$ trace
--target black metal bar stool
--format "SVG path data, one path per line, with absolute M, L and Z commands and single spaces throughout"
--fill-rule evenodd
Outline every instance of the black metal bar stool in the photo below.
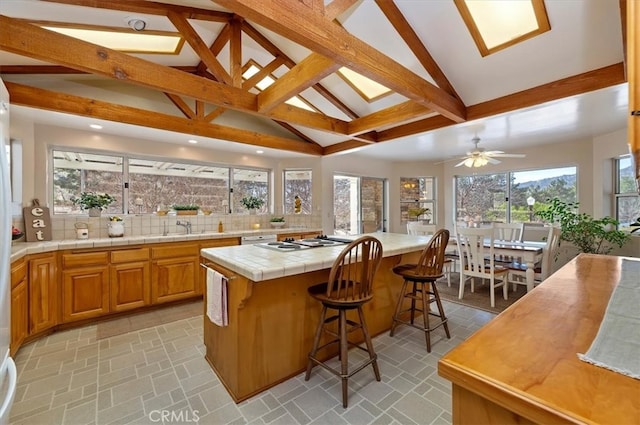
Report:
M 322 311 L 320 321 L 317 327 L 312 350 L 308 355 L 309 359 L 305 379 L 309 380 L 312 369 L 316 364 L 325 368 L 342 379 L 342 393 L 343 407 L 347 408 L 348 392 L 348 379 L 356 373 L 371 364 L 377 381 L 381 380 L 377 363 L 377 359 L 361 307 L 373 298 L 373 285 L 374 277 L 382 258 L 382 246 L 379 240 L 370 236 L 365 236 L 355 240 L 345 247 L 332 266 L 329 277 L 328 282 L 312 286 L 308 290 L 310 295 L 322 303 Z M 335 343 L 339 345 L 339 357 L 341 364 L 340 370 L 331 367 L 317 357 L 318 351 Z M 348 349 L 350 345 L 368 353 L 370 358 L 349 372 L 348 364 Z M 348 334 L 359 329 L 362 329 L 366 348 L 348 340 Z M 347 318 L 348 310 L 357 310 L 359 322 L 355 322 Z M 319 347 L 323 331 L 335 338 Z M 338 321 L 337 332 L 325 325 Z M 327 317 L 328 309 L 336 310 L 336 314 Z
M 403 277 L 404 281 L 397 303 L 389 336 L 394 336 L 395 327 L 399 324 L 405 324 L 424 331 L 426 340 L 427 352 L 431 352 L 431 346 L 430 333 L 439 327 L 443 325 L 447 338 L 451 339 L 447 321 L 437 288 L 437 279 L 443 277 L 443 267 L 445 260 L 445 253 L 449 238 L 449 231 L 445 229 L 440 229 L 433 235 L 428 245 L 423 250 L 417 264 L 402 264 L 393 268 L 393 272 Z M 423 321 L 422 326 L 414 323 L 416 312 L 422 313 Z M 437 316 L 440 320 L 436 325 L 430 327 L 429 316 Z M 434 301 L 437 305 L 438 313 L 431 311 L 429 307 Z M 405 298 L 410 300 L 410 307 L 403 309 Z M 408 314 L 409 320 L 402 319 Z M 420 306 L 415 305 L 419 302 Z

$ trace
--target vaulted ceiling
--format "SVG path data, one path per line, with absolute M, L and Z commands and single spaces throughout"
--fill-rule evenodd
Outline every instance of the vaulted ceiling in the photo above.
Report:
M 201 137 L 223 143 L 249 145 L 303 155 L 326 155 L 358 149 L 383 152 L 380 156 L 392 158 L 391 150 L 407 149 L 410 158 L 418 159 L 410 151 L 428 135 L 443 129 L 461 129 L 458 143 L 467 143 L 475 133 L 491 141 L 486 120 L 516 112 L 528 118 L 522 125 L 530 130 L 542 120 L 540 111 L 551 109 L 551 116 L 581 114 L 575 127 L 561 131 L 577 134 L 589 123 L 591 134 L 621 128 L 625 121 L 625 0 L 571 1 L 546 1 L 551 31 L 486 57 L 481 56 L 452 1 L 370 0 L 268 0 L 201 0 L 181 1 L 103 0 L 4 0 L 0 5 L 0 74 L 9 90 L 14 105 L 183 134 Z M 53 32 L 25 20 L 50 21 L 128 29 L 127 20 L 133 16 L 145 20 L 148 30 L 180 32 L 186 43 L 179 55 L 127 54 Z M 392 90 L 391 94 L 368 102 L 336 73 L 344 66 Z M 241 75 L 250 62 L 262 69 L 248 80 Z M 267 75 L 276 81 L 262 91 L 254 86 Z M 431 151 L 447 152 L 444 139 L 431 144 Z M 304 100 L 310 109 L 285 103 L 294 96 Z M 437 159 L 438 155 L 425 153 L 425 159 Z

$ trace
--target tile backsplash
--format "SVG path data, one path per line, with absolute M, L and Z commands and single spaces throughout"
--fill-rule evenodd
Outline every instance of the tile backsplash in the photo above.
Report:
M 224 215 L 174 215 L 158 216 L 154 214 L 132 215 L 120 215 L 123 219 L 125 230 L 124 236 L 139 236 L 186 233 L 185 227 L 176 225 L 177 221 L 191 222 L 191 233 L 204 233 L 217 232 L 219 222 L 222 221 L 224 232 L 255 230 L 259 224 L 259 230 L 272 230 L 275 234 L 279 229 L 272 229 L 270 222 L 271 215 L 228 214 Z M 108 232 L 107 228 L 109 221 L 107 214 L 100 217 L 90 217 L 83 215 L 63 216 L 51 216 L 52 240 L 76 239 L 76 223 L 86 223 L 89 230 L 89 238 L 108 238 Z M 300 228 L 321 228 L 321 215 L 285 215 L 286 223 L 283 229 Z M 18 216 L 13 218 L 13 226 L 22 230 L 25 228 L 24 219 Z

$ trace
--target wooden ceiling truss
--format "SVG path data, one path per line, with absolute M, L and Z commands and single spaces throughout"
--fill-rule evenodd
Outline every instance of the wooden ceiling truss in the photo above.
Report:
M 171 115 L 41 89 L 13 83 L 7 83 L 12 102 L 21 105 L 265 147 L 315 155 L 328 155 L 452 125 L 614 85 L 625 81 L 625 63 L 617 64 L 476 105 L 465 106 L 452 85 L 392 0 L 375 0 L 378 6 L 436 84 L 432 84 L 347 32 L 335 19 L 356 4 L 358 0 L 334 0 L 325 6 L 323 0 L 271 0 L 212 0 L 233 13 L 228 13 L 139 0 L 45 0 L 50 2 L 163 16 L 168 18 L 200 59 L 200 63 L 192 67 L 168 67 L 66 36 L 0 14 L 0 49 L 53 64 L 45 66 L 0 66 L 0 74 L 51 74 L 90 73 L 163 92 L 183 116 Z M 345 66 L 406 97 L 407 101 L 360 117 L 322 85 L 320 81 Z M 228 110 L 233 110 L 272 120 L 290 132 L 294 138 L 280 137 L 214 124 L 214 120 Z M 242 36 L 248 36 L 275 58 L 253 76 L 243 82 Z M 287 100 L 311 88 L 348 117 L 348 121 L 286 104 Z M 312 53 L 297 64 L 250 24 L 247 19 L 309 49 Z M 205 44 L 188 20 L 201 20 L 225 23 L 211 46 Z M 298 127 L 308 128 L 346 137 L 343 142 L 323 147 L 304 134 Z M 256 83 L 282 66 L 289 70 L 269 87 L 257 94 L 250 92 Z M 217 56 L 228 44 L 230 60 L 228 68 L 220 63 Z M 626 0 L 620 0 L 622 18 L 626 11 Z

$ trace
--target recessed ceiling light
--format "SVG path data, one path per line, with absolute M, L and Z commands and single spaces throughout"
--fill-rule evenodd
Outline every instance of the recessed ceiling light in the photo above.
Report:
M 103 126 L 96 124 L 90 124 L 90 127 L 94 129 L 99 130 L 103 128 Z
M 256 150 L 256 153 L 258 154 L 262 154 L 265 152 L 262 150 Z
M 198 142 L 198 141 L 193 139 L 189 139 L 188 142 L 189 143 L 193 144 L 197 144 Z

